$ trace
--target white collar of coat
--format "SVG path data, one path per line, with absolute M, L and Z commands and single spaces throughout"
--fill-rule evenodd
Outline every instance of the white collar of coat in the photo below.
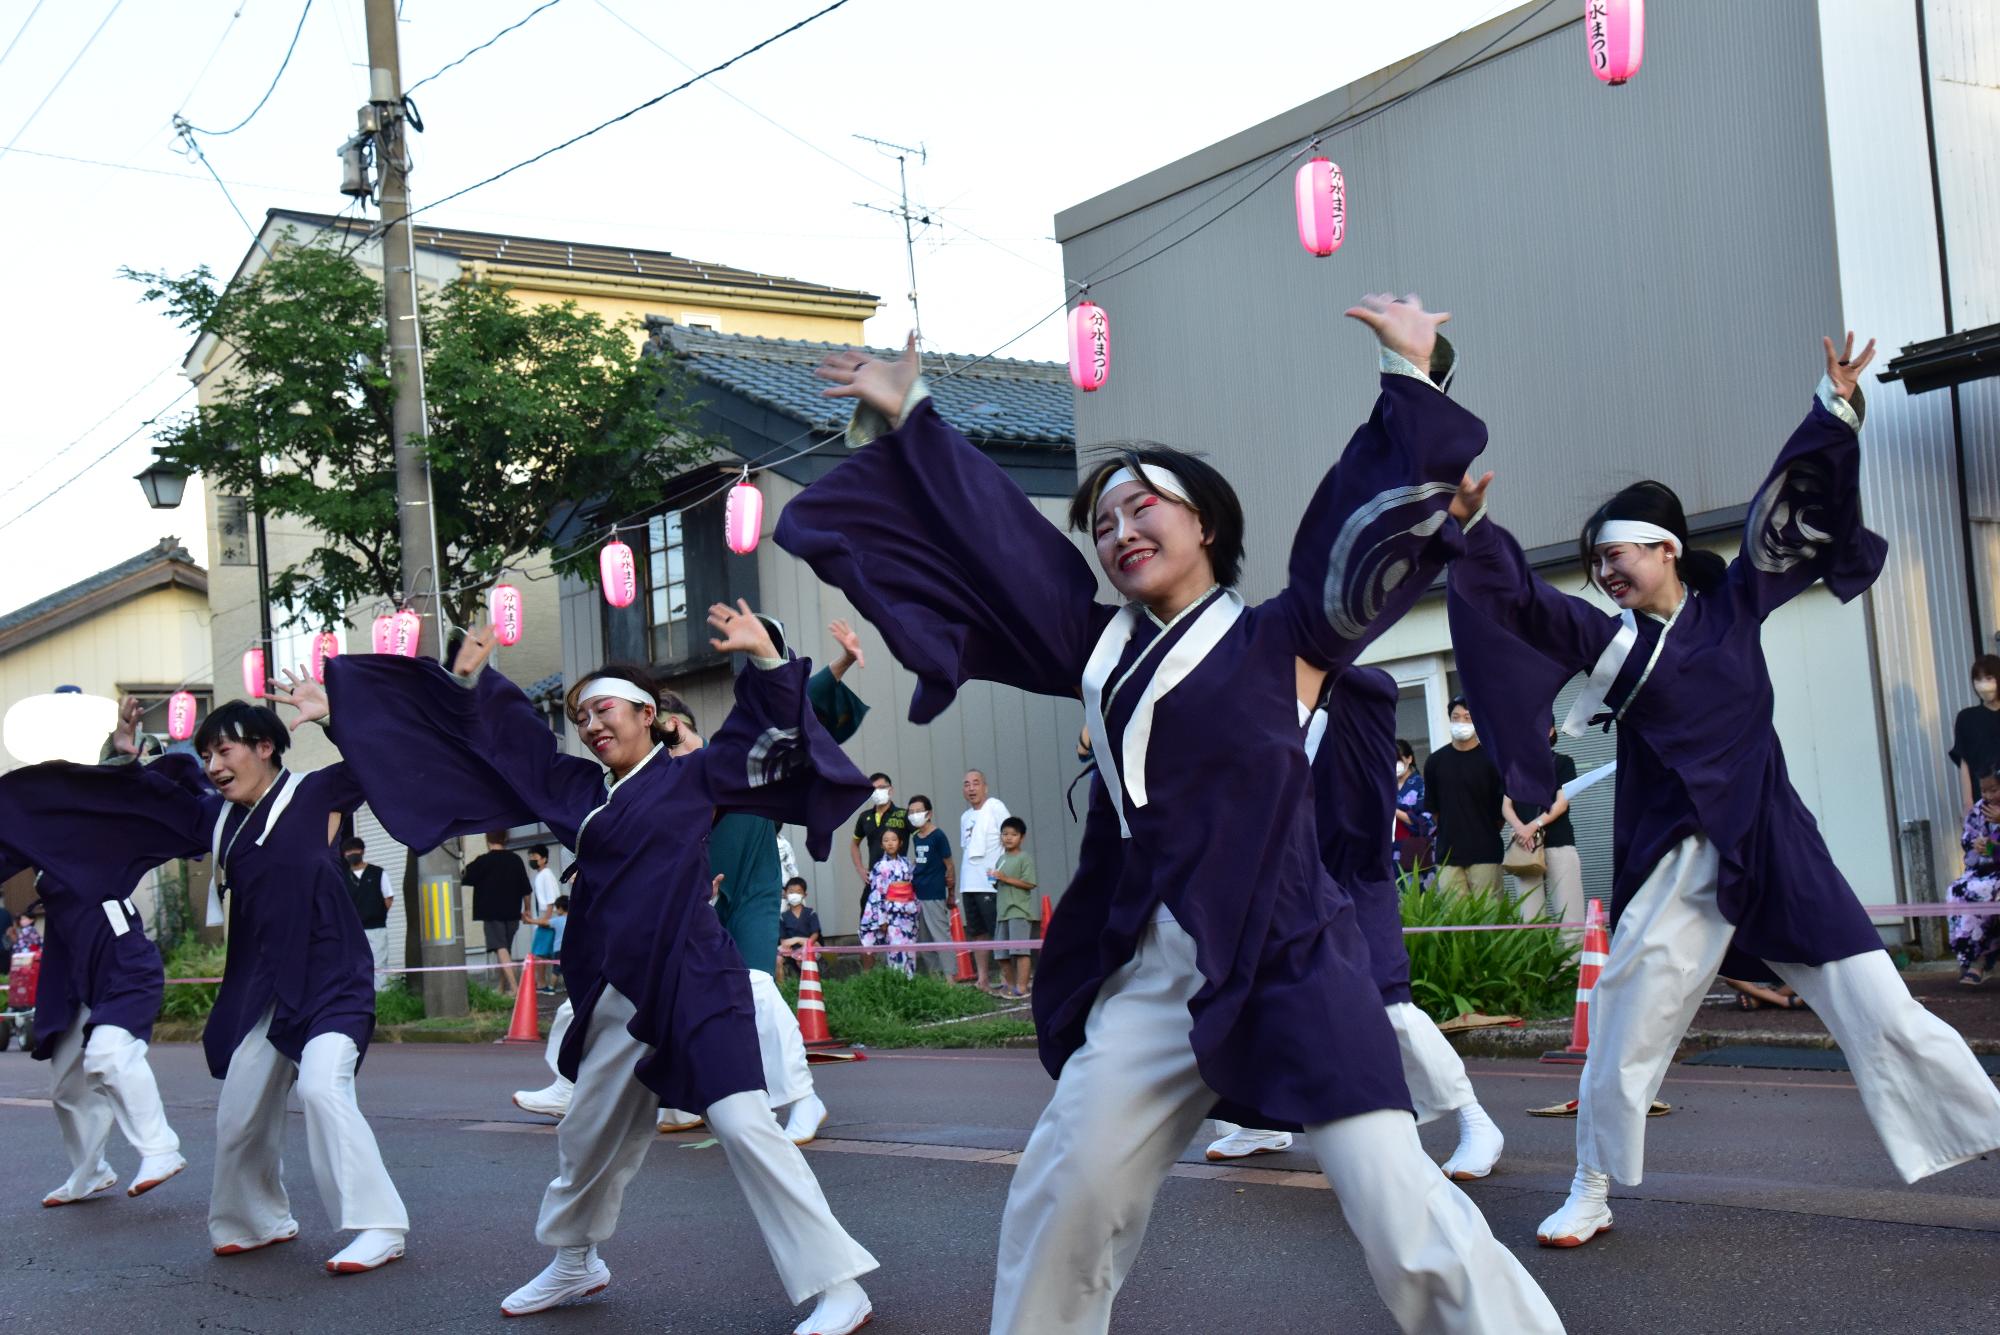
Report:
M 607 769 L 605 776 L 606 790 L 604 800 L 584 817 L 577 830 L 577 847 L 580 848 L 582 833 L 593 817 L 609 805 L 617 789 L 635 776 L 666 749 L 664 743 L 656 742 L 651 752 L 623 776 L 613 779 Z
M 223 835 L 230 813 L 237 804 L 225 802 L 218 816 L 212 835 L 208 902 L 205 917 L 207 926 L 223 926 L 226 920 L 220 892 L 225 873 L 221 865 Z M 257 809 L 267 799 L 273 802 L 263 828 L 255 842 L 261 846 L 296 792 L 293 772 L 285 768 L 275 782 L 275 791 L 269 791 L 245 813 L 245 822 L 254 817 Z
M 1133 808 L 1146 807 L 1148 800 L 1145 765 L 1157 700 L 1181 682 L 1210 653 L 1245 611 L 1245 602 L 1234 590 L 1226 589 L 1203 605 L 1199 601 L 1163 627 L 1155 642 L 1142 652 L 1126 675 L 1128 679 L 1144 667 L 1153 650 L 1182 618 L 1201 608 L 1187 632 L 1163 654 L 1153 666 L 1119 746 L 1103 745 L 1098 752 L 1099 772 L 1118 811 L 1123 838 L 1131 835 L 1123 799 L 1129 797 Z M 1105 689 L 1140 617 L 1153 615 L 1141 605 L 1127 603 L 1108 624 L 1086 665 L 1082 686 L 1086 716 L 1096 738 L 1111 738 L 1104 716 Z

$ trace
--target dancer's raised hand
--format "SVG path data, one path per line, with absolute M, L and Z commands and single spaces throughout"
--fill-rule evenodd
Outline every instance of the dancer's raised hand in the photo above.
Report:
M 851 661 L 851 666 L 865 668 L 865 657 L 858 634 L 846 619 L 835 619 L 828 627 L 829 633 L 842 650 L 843 658 Z
M 308 722 L 324 722 L 330 717 L 330 705 L 324 686 L 314 680 L 305 665 L 300 665 L 295 669 L 281 669 L 281 683 L 275 684 L 271 694 L 273 700 L 291 706 L 299 712 L 290 726 L 295 731 Z
M 1405 358 L 1428 375 L 1438 327 L 1452 318 L 1448 312 L 1426 312 L 1417 294 L 1409 294 L 1399 299 L 1388 293 L 1372 293 L 1364 295 L 1356 305 L 1347 309 L 1344 314 L 1369 326 L 1383 346 Z
M 1483 507 L 1487 490 L 1496 475 L 1491 470 L 1475 481 L 1469 474 L 1462 478 L 1449 508 L 1449 514 L 1463 526 Z
M 1855 333 L 1847 331 L 1843 346 L 1837 352 L 1834 342 L 1829 338 L 1822 339 L 1826 363 L 1826 373 L 1837 395 L 1844 400 L 1850 400 L 1858 386 L 1862 371 L 1872 362 L 1875 354 L 1875 340 L 1871 338 L 1857 358 L 1854 352 Z
M 452 665 L 453 674 L 463 677 L 470 677 L 479 671 L 490 657 L 497 644 L 497 633 L 491 622 L 483 622 L 466 630 Z
M 899 426 L 905 401 L 920 372 L 915 332 L 908 337 L 903 355 L 893 362 L 882 361 L 863 349 L 851 348 L 831 353 L 814 369 L 815 376 L 833 383 L 821 391 L 822 396 L 858 399 L 877 410 L 894 426 Z
M 739 598 L 734 608 L 719 601 L 708 610 L 707 622 L 717 635 L 709 642 L 718 653 L 743 652 L 755 658 L 775 658 L 780 656 L 763 621 L 756 615 L 745 600 Z

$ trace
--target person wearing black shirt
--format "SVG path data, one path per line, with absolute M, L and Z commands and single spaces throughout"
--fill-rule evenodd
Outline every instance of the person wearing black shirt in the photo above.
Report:
M 822 929 L 819 918 L 814 910 L 806 906 L 807 883 L 800 877 L 794 877 L 785 885 L 784 906 L 779 915 L 780 950 L 796 950 L 809 943 L 816 946 L 820 943 Z M 796 962 L 791 962 L 788 967 L 795 975 L 798 970 Z
M 341 842 L 340 850 L 346 867 L 346 888 L 359 916 L 373 956 L 376 990 L 381 991 L 387 984 L 388 912 L 393 903 L 393 891 L 385 886 L 382 868 L 367 863 L 365 842 L 359 837 L 351 836 Z
M 1482 891 L 1500 894 L 1502 843 L 1500 833 L 1504 795 L 1499 772 L 1479 741 L 1469 706 L 1463 697 L 1455 697 L 1449 707 L 1451 746 L 1434 751 L 1425 765 L 1424 778 L 1427 800 L 1437 828 L 1433 848 L 1439 866 L 1437 888 L 1447 892 Z
M 525 918 L 532 889 L 527 870 L 519 857 L 507 851 L 508 836 L 504 830 L 486 834 L 488 851 L 468 865 L 461 876 L 463 883 L 474 888 L 473 915 L 482 925 L 487 953 L 502 965 L 510 965 L 512 940 Z M 510 969 L 499 969 L 498 986 L 503 995 L 512 995 L 516 985 Z
M 1977 777 L 2000 768 L 2000 655 L 1984 654 L 1973 660 L 1970 677 L 1979 702 L 1960 712 L 1955 720 L 1952 745 L 1949 755 L 1960 776 L 1961 797 L 1960 810 L 1969 810 L 1976 796 Z
M 1539 884 L 1525 877 L 1519 909 L 1524 920 L 1546 910 L 1559 921 L 1582 921 L 1587 907 L 1580 858 L 1576 849 L 1567 788 L 1579 775 L 1575 759 L 1560 751 L 1553 751 L 1557 789 L 1554 805 L 1545 811 L 1529 804 L 1516 805 L 1511 798 L 1503 798 L 1502 809 L 1514 841 L 1526 850 L 1539 841 L 1544 850 L 1545 870 Z M 1550 730 L 1551 747 L 1555 744 L 1555 729 Z

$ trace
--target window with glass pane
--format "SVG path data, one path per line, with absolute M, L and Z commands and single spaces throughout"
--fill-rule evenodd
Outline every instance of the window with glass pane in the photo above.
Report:
M 649 643 L 654 662 L 677 663 L 689 655 L 686 564 L 681 511 L 675 510 L 651 518 L 648 523 L 648 545 L 647 570 Z

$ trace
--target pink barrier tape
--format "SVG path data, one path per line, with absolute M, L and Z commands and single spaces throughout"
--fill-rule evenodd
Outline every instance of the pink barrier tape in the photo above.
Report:
M 520 968 L 526 961 L 516 961 L 509 964 L 492 963 L 457 966 L 425 966 L 374 970 L 376 974 L 388 975 L 451 972 L 470 972 Z M 194 978 L 170 977 L 165 980 L 168 985 L 219 984 L 225 980 L 220 977 L 204 977 Z M 535 956 L 537 964 L 549 964 L 549 960 Z

